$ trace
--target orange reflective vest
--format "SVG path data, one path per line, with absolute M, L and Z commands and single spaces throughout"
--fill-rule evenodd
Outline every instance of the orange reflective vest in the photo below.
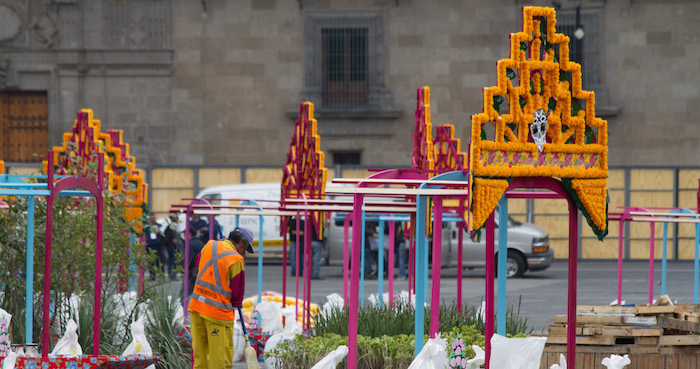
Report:
M 199 269 L 192 296 L 190 301 L 188 310 L 199 313 L 205 316 L 227 321 L 231 321 L 235 320 L 235 311 L 231 302 L 232 292 L 230 287 L 229 270 L 232 265 L 239 262 L 244 262 L 243 257 L 234 250 L 226 246 L 225 242 L 209 241 L 200 253 Z

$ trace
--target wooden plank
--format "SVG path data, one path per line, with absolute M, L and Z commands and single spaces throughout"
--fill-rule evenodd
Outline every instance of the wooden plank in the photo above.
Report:
M 659 336 L 663 334 L 664 329 L 659 327 L 646 327 L 624 326 L 608 326 L 602 326 L 602 335 L 606 335 L 620 337 L 626 337 Z
M 620 315 L 624 314 L 628 314 L 632 315 L 637 313 L 637 306 L 604 305 L 577 305 L 577 314 L 581 316 L 581 313 L 595 313 L 616 314 Z
M 664 328 L 677 330 L 681 331 L 692 332 L 700 333 L 700 323 L 694 322 L 674 318 L 665 315 L 661 315 L 657 317 L 660 326 Z
M 606 325 L 619 324 L 623 324 L 625 317 L 621 316 L 607 315 L 587 315 L 585 316 L 577 316 L 576 319 L 577 325 L 591 324 L 593 325 L 597 324 Z M 555 315 L 554 318 L 554 324 L 567 324 L 567 315 Z
M 659 336 L 654 336 L 656 337 L 634 337 L 634 341 L 635 345 L 649 346 L 653 346 L 658 347 L 659 340 Z
M 637 305 L 637 315 L 649 315 L 662 314 L 673 313 L 675 310 L 675 306 L 673 305 L 662 306 L 646 305 Z
M 584 325 L 582 326 L 577 326 L 575 329 L 575 334 L 578 335 L 590 336 L 595 335 L 600 335 L 602 332 L 602 325 Z M 548 337 L 555 336 L 567 336 L 567 325 L 563 324 L 551 324 L 548 328 Z
M 615 337 L 609 336 L 576 336 L 576 344 L 579 345 L 605 345 L 603 346 L 615 345 Z M 566 336 L 551 336 L 547 338 L 547 344 L 564 344 L 568 341 Z
M 659 338 L 659 346 L 671 346 L 694 345 L 700 345 L 700 335 L 665 335 L 660 337 Z

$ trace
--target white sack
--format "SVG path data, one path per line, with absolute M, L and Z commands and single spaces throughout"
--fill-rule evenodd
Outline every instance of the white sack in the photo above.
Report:
M 445 350 L 447 342 L 438 335 L 436 337 L 427 341 L 423 348 L 412 362 L 408 369 L 443 369 L 448 363 L 448 358 Z
M 259 314 L 261 331 L 266 334 L 273 335 L 283 331 L 283 326 L 281 318 L 281 309 L 279 303 L 264 300 L 256 305 L 255 309 Z
M 631 362 L 627 354 L 623 356 L 613 354 L 612 357 L 604 358 L 601 363 L 609 369 L 621 369 L 630 364 Z
M 475 357 L 467 360 L 467 364 L 466 369 L 477 369 L 481 367 L 481 366 L 485 364 L 485 352 L 480 346 L 476 345 L 471 346 L 475 354 Z
M 51 353 L 51 355 L 58 356 L 79 356 L 83 354 L 82 349 L 78 342 L 77 327 L 78 329 L 77 323 L 72 319 L 70 319 L 67 324 L 65 333 L 58 342 Z
M 491 338 L 491 347 L 490 368 L 509 369 L 539 369 L 542 354 L 546 341 L 546 337 L 509 338 L 496 334 Z
M 332 351 L 310 369 L 335 369 L 340 362 L 346 357 L 349 351 L 348 347 L 345 345 L 340 345 L 336 350 Z

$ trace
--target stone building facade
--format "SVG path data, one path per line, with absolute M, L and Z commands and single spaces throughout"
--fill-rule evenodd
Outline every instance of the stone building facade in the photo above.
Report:
M 609 121 L 610 165 L 697 165 L 700 127 L 700 0 L 591 0 L 571 1 L 481 0 L 201 0 L 0 0 L 0 149 L 7 162 L 17 138 L 45 130 L 45 135 L 32 140 L 41 144 L 27 149 L 40 153 L 62 141 L 62 133 L 70 129 L 78 109 L 92 108 L 105 129 L 122 129 L 139 165 L 283 165 L 299 103 L 308 100 L 315 103 L 322 150 L 326 153 L 326 164 L 353 163 L 376 166 L 410 166 L 417 87 L 430 86 L 433 124 L 453 124 L 466 150 L 472 114 L 482 112 L 482 88 L 496 84 L 496 61 L 509 56 L 509 34 L 520 30 L 522 5 L 556 6 L 562 32 L 584 31 L 577 51 L 584 68 L 584 88 L 596 92 L 598 115 Z M 28 92 L 39 99 L 30 118 L 1 107 L 25 99 Z

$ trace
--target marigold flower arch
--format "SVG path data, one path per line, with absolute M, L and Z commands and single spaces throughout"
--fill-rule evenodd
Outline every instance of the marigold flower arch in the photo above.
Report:
M 582 90 L 581 65 L 569 60 L 569 38 L 555 30 L 556 20 L 554 9 L 541 7 L 523 7 L 523 30 L 510 36 L 510 58 L 500 60 L 497 65 L 498 85 L 483 89 L 483 112 L 472 116 L 470 167 L 472 176 L 470 198 L 470 206 L 473 217 L 471 227 L 475 230 L 481 228 L 508 187 L 511 177 L 555 177 L 561 180 L 600 240 L 607 234 L 607 179 L 608 174 L 607 155 L 607 122 L 595 116 L 595 92 Z M 531 129 L 536 113 L 546 115 L 546 141 L 540 150 L 534 141 Z M 489 139 L 487 130 L 492 133 Z
M 283 176 L 281 184 L 281 200 L 292 198 L 323 199 L 325 195 L 325 187 L 327 180 L 327 169 L 324 164 L 325 156 L 320 147 L 320 137 L 317 131 L 317 122 L 314 116 L 314 105 L 310 102 L 305 102 L 299 105 L 299 114 L 295 124 L 285 165 L 283 169 Z M 324 221 L 323 212 L 313 211 L 310 215 L 312 223 L 319 235 L 323 234 Z M 283 215 L 280 228 L 282 235 L 287 229 L 287 225 L 290 217 Z
M 71 161 L 78 160 L 84 164 L 88 164 L 93 153 L 105 153 L 105 170 L 109 190 L 114 193 L 123 191 L 126 184 L 126 200 L 129 206 L 124 209 L 124 214 L 128 222 L 142 217 L 147 209 L 147 201 L 148 187 L 141 170 L 136 169 L 135 160 L 129 153 L 129 145 L 122 142 L 123 130 L 114 130 L 100 131 L 101 121 L 93 118 L 93 111 L 89 109 L 82 109 L 78 114 L 71 132 L 65 132 L 63 136 L 63 146 L 53 146 L 54 157 L 53 164 L 56 175 L 75 174 L 75 168 L 71 168 Z M 68 149 L 69 144 L 74 144 L 78 157 L 70 157 Z M 48 161 L 43 161 L 44 172 L 48 174 Z M 140 233 L 140 226 L 135 230 Z

